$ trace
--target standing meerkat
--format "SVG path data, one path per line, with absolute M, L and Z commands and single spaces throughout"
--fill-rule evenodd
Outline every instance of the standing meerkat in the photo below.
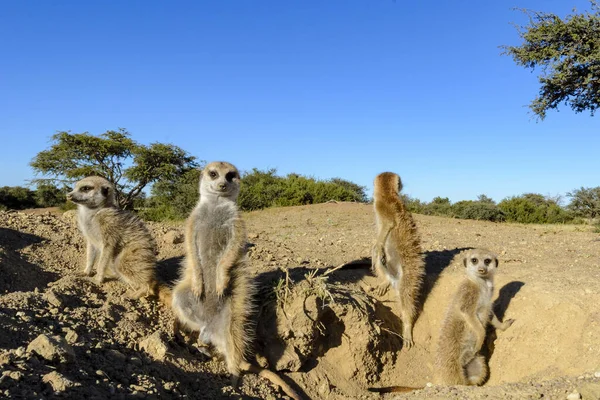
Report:
M 500 323 L 492 309 L 493 283 L 494 275 L 498 267 L 498 260 L 496 254 L 484 249 L 474 249 L 467 252 L 462 260 L 466 270 L 466 279 L 461 283 L 452 300 L 441 328 L 435 362 L 436 380 L 440 383 L 451 385 L 481 385 L 488 376 L 488 369 L 485 359 L 480 353 L 486 334 L 486 328 L 490 322 L 494 328 L 504 331 L 513 324 L 513 318 Z
M 374 181 L 374 207 L 377 230 L 377 236 L 372 255 L 372 265 L 378 275 L 387 281 L 377 289 L 378 294 L 383 294 L 391 284 L 399 296 L 403 343 L 406 348 L 410 349 L 414 344 L 412 332 L 417 312 L 417 303 L 422 285 L 425 272 L 425 264 L 422 256 L 420 240 L 416 225 L 411 214 L 407 209 L 399 194 L 402 188 L 401 178 L 397 174 L 390 172 L 385 172 L 378 175 Z
M 163 301 L 168 301 L 168 289 L 159 285 L 156 279 L 156 266 L 155 243 L 150 233 L 142 221 L 135 214 L 118 208 L 116 204 L 114 187 L 107 179 L 97 176 L 89 176 L 77 182 L 74 190 L 67 194 L 67 198 L 76 204 L 78 209 L 78 226 L 87 242 L 86 263 L 83 273 L 88 276 L 93 275 L 93 267 L 96 267 L 96 282 L 102 285 L 107 269 L 114 271 L 118 277 L 127 283 L 133 290 L 129 297 L 138 298 L 144 295 L 159 295 Z
M 247 349 L 253 338 L 250 328 L 250 314 L 252 310 L 253 287 L 247 270 L 246 247 L 247 239 L 245 227 L 236 203 L 240 188 L 240 176 L 236 167 L 226 162 L 212 162 L 205 167 L 201 174 L 199 186 L 200 197 L 196 206 L 186 221 L 185 232 L 185 245 L 186 253 L 180 278 L 173 288 L 172 297 L 172 307 L 176 318 L 175 333 L 179 330 L 180 323 L 195 332 L 199 332 L 199 344 L 213 346 L 224 357 L 235 387 L 242 371 L 257 373 L 278 385 L 291 397 L 299 399 L 298 395 L 276 374 L 268 370 L 252 365 L 245 360 Z
M 501 323 L 492 309 L 493 279 L 498 263 L 496 255 L 486 249 L 474 249 L 467 252 L 463 258 L 463 263 L 466 269 L 466 278 L 459 286 L 451 302 L 442 325 L 435 357 L 435 382 L 439 384 L 452 385 L 481 385 L 487 377 L 488 369 L 485 359 L 480 353 L 485 339 L 487 326 L 490 322 L 494 328 L 504 331 L 515 321 L 510 319 Z M 379 388 L 369 388 L 370 391 L 382 393 L 407 392 L 423 388 L 398 386 Z

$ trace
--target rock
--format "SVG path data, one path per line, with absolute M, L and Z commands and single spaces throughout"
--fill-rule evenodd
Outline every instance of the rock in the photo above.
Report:
M 259 237 L 259 233 L 248 233 L 248 238 L 252 240 L 258 239 Z
M 78 341 L 79 337 L 77 333 L 74 330 L 70 329 L 67 328 L 65 337 L 66 341 L 70 344 L 74 344 Z
M 160 331 L 156 331 L 156 332 L 142 339 L 139 343 L 139 348 L 143 350 L 151 357 L 156 360 L 164 360 L 165 357 L 168 350 L 167 346 L 161 337 Z
M 594 373 L 594 377 L 599 378 L 600 378 L 600 371 L 598 371 Z
M 49 383 L 52 387 L 55 392 L 61 392 L 67 390 L 67 389 L 75 386 L 75 383 L 56 371 L 53 371 L 43 376 L 42 379 L 44 383 Z
M 27 350 L 29 352 L 33 352 L 41 356 L 45 359 L 49 361 L 67 362 L 75 360 L 75 353 L 67 341 L 60 336 L 48 336 L 44 334 L 41 334 L 28 345 Z
M 575 391 L 574 391 L 567 396 L 567 400 L 580 400 L 581 398 L 581 394 L 579 392 Z
M 9 378 L 13 380 L 18 382 L 19 381 L 23 378 L 23 373 L 19 371 L 6 371 L 2 373 L 2 378 L 8 377 Z M 0 379 L 1 382 L 4 379 Z
M 43 298 L 51 304 L 55 306 L 56 307 L 62 307 L 63 303 L 60 299 L 52 289 L 50 289 L 44 294 Z
M 594 382 L 590 382 L 583 384 L 578 388 L 578 392 L 580 393 L 583 400 L 596 400 L 600 399 L 600 383 Z
M 169 244 L 178 244 L 183 243 L 184 239 L 184 235 L 180 232 L 173 230 L 167 232 L 164 236 L 164 241 Z
M 124 363 L 126 361 L 127 357 L 123 354 L 117 350 L 112 350 L 112 349 L 107 352 L 107 357 L 113 361 L 120 363 Z

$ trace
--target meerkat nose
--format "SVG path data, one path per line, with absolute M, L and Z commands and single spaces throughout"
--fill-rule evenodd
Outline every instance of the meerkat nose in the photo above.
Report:
M 478 272 L 480 273 L 484 273 L 486 272 L 485 268 L 481 267 L 479 269 L 478 267 Z
M 219 183 L 218 186 L 219 189 L 224 190 L 226 188 L 226 184 L 224 183 Z

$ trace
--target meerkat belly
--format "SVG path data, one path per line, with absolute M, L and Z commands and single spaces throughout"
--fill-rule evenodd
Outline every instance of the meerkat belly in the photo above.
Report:
M 403 269 L 401 256 L 399 250 L 395 244 L 399 242 L 392 235 L 396 236 L 396 232 L 393 232 L 387 240 L 385 245 L 386 261 L 386 274 L 391 283 L 394 288 L 398 289 L 398 286 L 403 274 Z

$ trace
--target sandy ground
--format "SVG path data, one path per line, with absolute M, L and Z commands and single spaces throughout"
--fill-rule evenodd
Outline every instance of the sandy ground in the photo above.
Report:
M 334 203 L 310 206 L 271 209 L 245 214 L 250 241 L 249 268 L 259 289 L 256 302 L 257 337 L 254 345 L 259 363 L 276 370 L 310 399 L 380 398 L 367 389 L 398 385 L 425 388 L 401 395 L 385 394 L 382 398 L 519 399 L 600 399 L 600 236 L 585 226 L 556 226 L 501 224 L 416 215 L 426 261 L 427 279 L 422 310 L 414 329 L 415 348 L 403 349 L 393 293 L 378 298 L 370 289 L 379 283 L 367 266 L 374 233 L 372 206 L 360 204 Z M 258 376 L 246 375 L 239 389 L 233 390 L 223 361 L 203 355 L 197 348 L 173 341 L 171 311 L 153 299 L 131 300 L 125 297 L 126 285 L 113 279 L 100 286 L 79 274 L 83 264 L 85 246 L 76 226 L 73 211 L 62 215 L 55 211 L 39 213 L 0 212 L 0 395 L 15 398 L 180 398 L 283 398 L 281 392 Z M 455 257 L 467 248 L 486 247 L 497 253 L 501 262 L 496 281 L 496 312 L 500 318 L 515 318 L 513 326 L 488 338 L 490 378 L 482 388 L 429 386 L 433 375 L 432 363 L 440 324 L 451 296 L 464 273 Z M 159 275 L 168 282 L 175 279 L 183 251 L 181 223 L 149 224 L 159 246 Z M 330 268 L 347 263 L 351 264 L 330 274 Z

